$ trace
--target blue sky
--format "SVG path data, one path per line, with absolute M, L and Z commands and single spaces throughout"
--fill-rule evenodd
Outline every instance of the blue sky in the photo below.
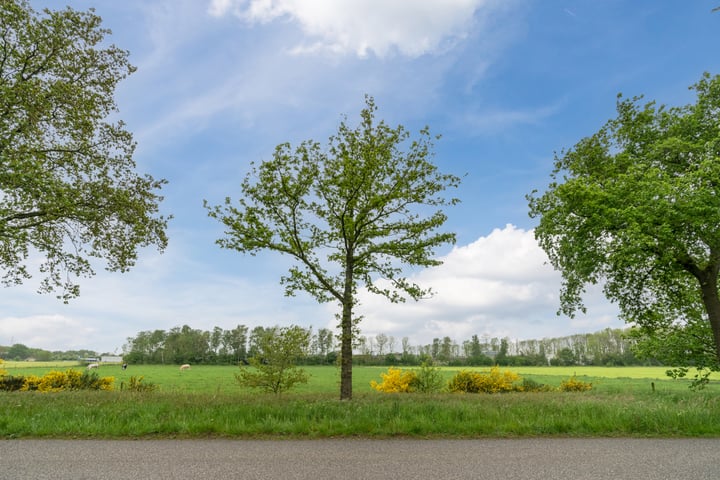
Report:
M 560 336 L 622 326 L 613 307 L 594 289 L 587 296 L 588 313 L 573 319 L 557 316 L 559 279 L 535 243 L 525 195 L 548 184 L 554 153 L 569 148 L 613 117 L 617 94 L 638 95 L 672 106 L 694 101 L 688 88 L 705 72 L 720 73 L 718 47 L 720 12 L 710 13 L 719 1 L 637 0 L 140 0 L 108 1 L 70 0 L 63 2 L 31 0 L 34 9 L 67 4 L 79 10 L 94 7 L 112 33 L 110 41 L 129 51 L 138 71 L 121 84 L 116 95 L 119 112 L 138 142 L 137 169 L 168 180 L 162 211 L 174 216 L 169 229 L 170 245 L 163 255 L 149 249 L 129 274 L 108 274 L 99 267 L 97 276 L 81 281 L 82 295 L 68 305 L 35 293 L 37 283 L 4 289 L 0 302 L 0 344 L 18 343 L 54 350 L 82 348 L 119 353 L 127 338 L 143 330 L 166 329 L 185 324 L 202 329 L 298 324 L 317 328 L 335 328 L 335 304 L 318 305 L 307 294 L 285 299 L 279 281 L 290 260 L 270 253 L 250 257 L 215 246 L 223 228 L 202 209 L 203 198 L 216 205 L 226 196 L 236 197 L 250 162 L 269 158 L 276 144 L 313 139 L 325 143 L 344 115 L 354 124 L 368 93 L 379 106 L 378 117 L 416 132 L 425 125 L 443 138 L 436 144 L 435 161 L 443 171 L 467 176 L 456 193 L 463 203 L 448 210 L 447 228 L 457 233 L 457 245 L 437 252 L 446 264 L 433 269 L 407 272 L 414 279 L 438 292 L 433 299 L 398 306 L 363 293 L 358 313 L 365 317 L 360 327 L 365 336 L 383 333 L 418 345 L 446 335 L 460 342 L 474 334 L 522 339 Z

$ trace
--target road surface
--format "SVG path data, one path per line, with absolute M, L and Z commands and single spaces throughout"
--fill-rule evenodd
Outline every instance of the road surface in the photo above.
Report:
M 584 480 L 664 480 L 717 480 L 720 476 L 720 439 L 538 439 L 428 440 L 406 439 L 236 440 L 0 440 L 0 480 L 77 480 L 256 479 L 322 480 L 327 479 L 440 479 L 546 480 L 559 479 Z

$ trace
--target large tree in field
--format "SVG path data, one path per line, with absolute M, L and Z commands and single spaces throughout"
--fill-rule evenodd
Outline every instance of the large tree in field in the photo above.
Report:
M 133 158 L 135 143 L 121 121 L 111 122 L 106 119 L 115 112 L 114 92 L 117 84 L 135 69 L 128 61 L 128 53 L 104 42 L 109 30 L 101 28 L 101 20 L 93 11 L 83 12 L 70 10 L 35 12 L 26 0 L 3 0 L 0 4 L 0 268 L 4 270 L 4 284 L 19 284 L 32 275 L 28 260 L 37 256 L 45 258 L 38 269 L 43 276 L 40 291 L 56 291 L 66 300 L 80 293 L 74 277 L 93 275 L 92 257 L 105 258 L 108 270 L 123 271 L 134 265 L 139 248 L 153 245 L 163 250 L 167 242 L 165 231 L 167 220 L 158 214 L 158 205 L 162 198 L 156 193 L 164 182 L 136 173 Z
M 403 276 L 403 266 L 432 266 L 441 263 L 433 257 L 435 248 L 455 240 L 454 233 L 437 232 L 447 219 L 441 207 L 453 204 L 458 200 L 442 196 L 444 191 L 459 184 L 459 177 L 441 173 L 431 161 L 433 140 L 426 127 L 414 141 L 404 127 L 391 128 L 383 122 L 375 122 L 376 107 L 372 98 L 367 97 L 359 126 L 351 128 L 343 121 L 325 149 L 313 141 L 305 141 L 294 149 L 288 144 L 278 145 L 271 159 L 254 166 L 241 185 L 241 196 L 236 205 L 229 197 L 222 206 L 209 207 L 209 215 L 226 225 L 226 236 L 217 242 L 223 247 L 253 254 L 261 250 L 271 250 L 294 257 L 296 264 L 282 280 L 288 295 L 304 290 L 321 302 L 335 301 L 340 305 L 341 375 L 340 399 L 350 399 L 352 395 L 352 354 L 356 323 L 354 313 L 359 285 L 394 302 L 424 297 L 428 292 Z
M 556 159 L 552 182 L 544 193 L 529 195 L 531 217 L 540 218 L 535 234 L 554 267 L 562 273 L 561 310 L 570 315 L 583 307 L 582 298 L 586 285 L 603 282 L 606 296 L 618 304 L 625 320 L 638 326 L 639 330 L 651 338 L 663 338 L 684 344 L 681 355 L 669 356 L 670 361 L 716 369 L 720 358 L 720 299 L 718 295 L 718 277 L 720 270 L 720 77 L 706 74 L 693 88 L 697 94 L 697 101 L 690 105 L 668 108 L 651 103 L 640 105 L 640 98 L 626 99 L 618 98 L 616 119 L 611 120 L 595 134 L 581 141 Z

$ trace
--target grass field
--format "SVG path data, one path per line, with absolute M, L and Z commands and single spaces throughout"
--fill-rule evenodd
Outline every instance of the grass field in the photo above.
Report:
M 629 393 L 651 389 L 651 381 L 659 390 L 674 391 L 686 391 L 689 381 L 669 379 L 665 374 L 667 367 L 592 367 L 574 366 L 570 367 L 519 367 L 510 369 L 523 377 L 556 387 L 564 380 L 574 375 L 581 380 L 593 383 L 595 391 L 624 391 Z M 116 388 L 128 383 L 130 376 L 143 376 L 145 381 L 158 385 L 160 391 L 192 393 L 237 393 L 248 392 L 237 385 L 234 375 L 239 369 L 234 366 L 192 366 L 190 370 L 182 371 L 176 365 L 132 365 L 123 371 L 119 365 L 102 365 L 97 371 L 102 376 L 115 376 Z M 312 366 L 303 368 L 311 375 L 308 384 L 299 386 L 292 392 L 302 394 L 333 394 L 339 392 L 339 369 L 331 366 Z M 83 365 L 73 362 L 6 362 L 3 366 L 10 375 L 42 375 L 52 370 L 84 369 Z M 387 371 L 387 367 L 371 367 L 363 366 L 353 368 L 353 387 L 355 393 L 369 393 L 374 391 L 370 388 L 370 380 L 381 381 L 380 374 Z M 447 380 L 463 368 L 458 367 L 443 367 L 443 373 Z M 720 392 L 720 384 L 711 383 L 707 390 Z M 488 370 L 482 367 L 475 367 L 470 370 Z
M 693 392 L 687 388 L 689 382 L 666 379 L 663 368 L 629 368 L 575 367 L 519 368 L 514 370 L 524 377 L 554 386 L 570 376 L 593 383 L 593 391 L 581 393 L 548 392 L 496 394 L 385 394 L 373 391 L 369 384 L 371 380 L 379 380 L 386 367 L 355 367 L 354 372 L 354 399 L 349 402 L 339 400 L 338 370 L 334 367 L 306 367 L 312 378 L 308 384 L 279 397 L 244 390 L 235 383 L 236 366 L 195 366 L 181 373 L 177 366 L 131 365 L 125 372 L 117 365 L 104 365 L 99 370 L 100 375 L 116 377 L 116 391 L 42 393 L 34 392 L 0 392 L 0 438 L 44 437 L 65 438 L 230 437 L 311 438 L 343 436 L 387 437 L 392 436 L 468 438 L 477 437 L 540 436 L 652 436 L 657 437 L 720 436 L 720 388 L 714 380 L 705 391 Z M 41 375 L 47 371 L 71 368 L 68 364 L 3 364 L 10 375 Z M 139 393 L 119 390 L 120 385 L 128 382 L 130 376 L 141 376 L 160 387 L 153 393 Z M 444 367 L 443 374 L 448 378 L 461 369 Z

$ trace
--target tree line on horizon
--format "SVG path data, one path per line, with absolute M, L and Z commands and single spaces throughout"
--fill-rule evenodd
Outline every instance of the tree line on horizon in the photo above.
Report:
M 407 337 L 398 340 L 385 334 L 358 337 L 353 358 L 356 365 L 419 365 L 427 361 L 437 365 L 464 366 L 500 365 L 506 366 L 543 365 L 625 365 L 660 364 L 656 361 L 637 358 L 633 351 L 634 340 L 628 337 L 626 330 L 609 328 L 598 332 L 537 340 L 515 340 L 475 335 L 460 342 L 449 337 L 437 338 L 425 345 L 412 345 Z M 194 329 L 186 325 L 168 330 L 143 331 L 128 339 L 124 349 L 124 360 L 132 364 L 232 364 L 245 363 L 258 353 L 259 340 L 273 329 L 260 326 L 250 329 L 242 324 L 227 330 L 216 326 L 211 330 Z M 310 341 L 303 355 L 297 359 L 297 364 L 310 365 L 336 364 L 340 355 L 337 337 L 331 329 L 323 328 L 314 331 L 308 328 Z

